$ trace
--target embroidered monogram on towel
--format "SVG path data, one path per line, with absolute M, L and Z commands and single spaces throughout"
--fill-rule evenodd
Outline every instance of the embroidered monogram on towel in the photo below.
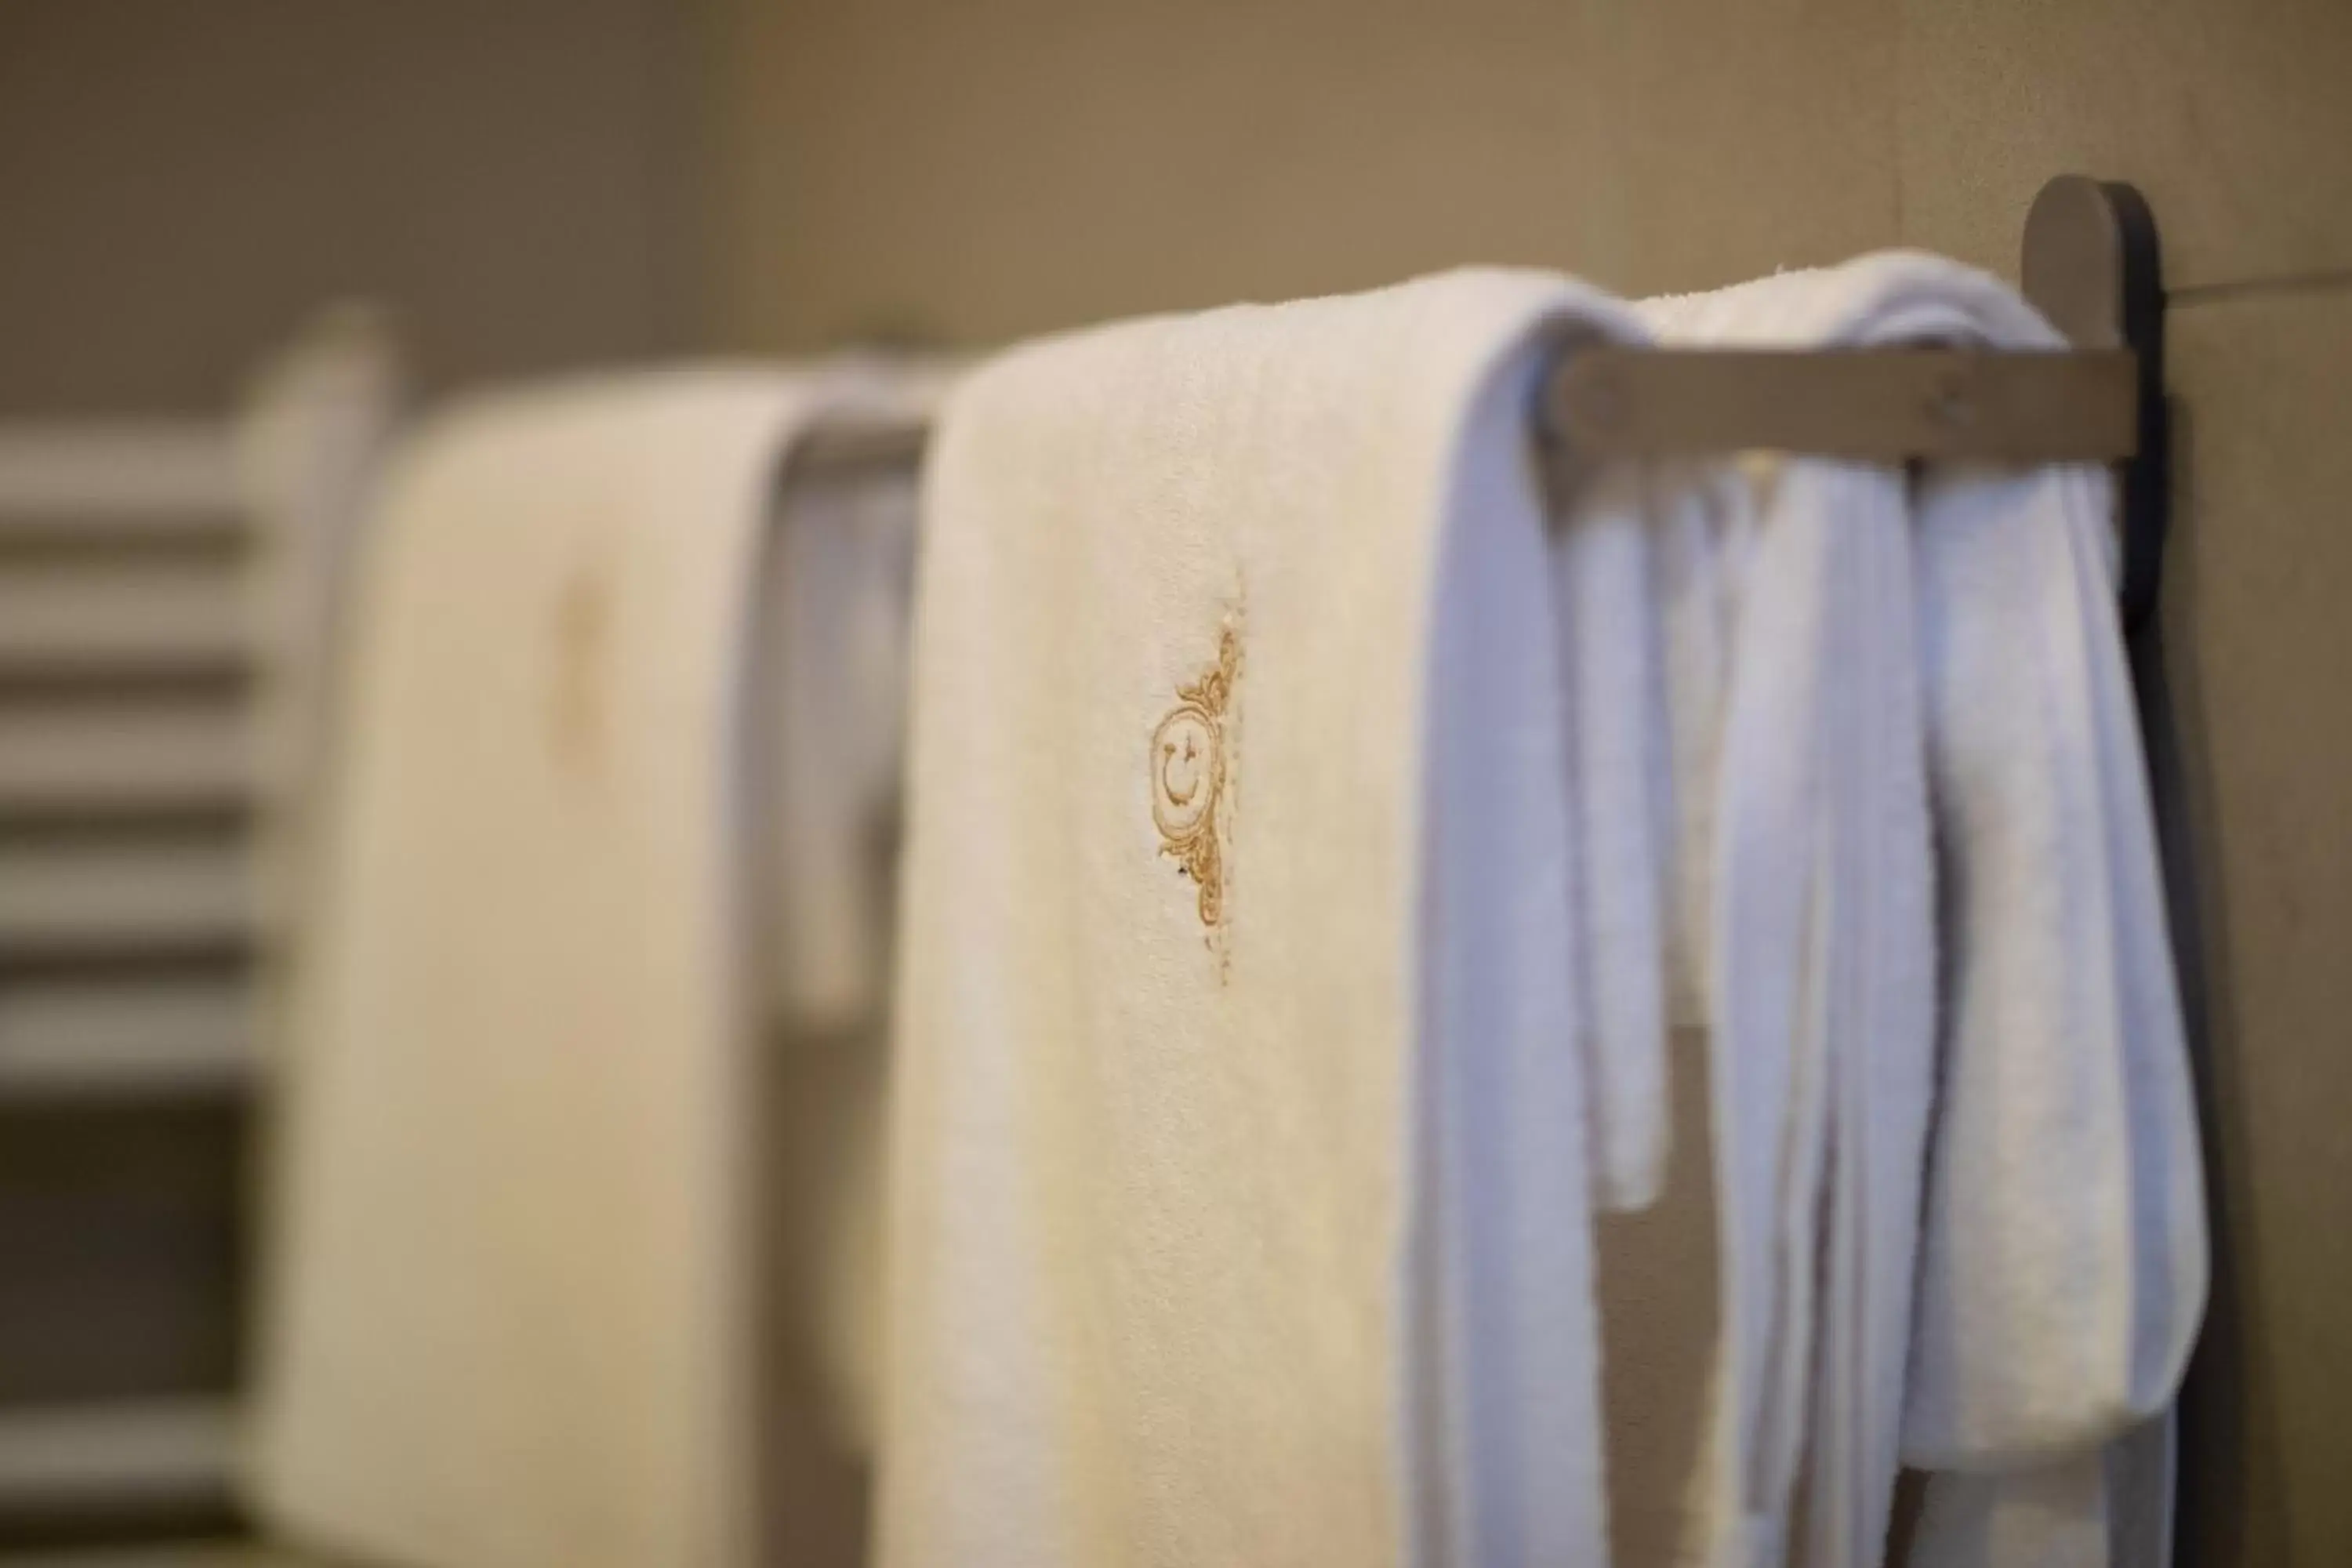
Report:
M 1217 663 L 1193 681 L 1177 688 L 1178 704 L 1160 720 L 1153 733 L 1150 758 L 1153 819 L 1161 837 L 1161 853 L 1179 861 L 1179 874 L 1196 883 L 1198 915 L 1213 935 L 1223 921 L 1225 885 L 1220 820 L 1230 764 L 1226 717 L 1241 660 L 1240 641 L 1231 623 L 1222 631 Z

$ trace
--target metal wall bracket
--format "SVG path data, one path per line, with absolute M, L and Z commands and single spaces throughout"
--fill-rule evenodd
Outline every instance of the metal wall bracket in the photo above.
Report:
M 2137 439 L 2120 471 L 2118 531 L 2121 562 L 2119 597 L 2125 631 L 2134 636 L 2148 624 L 2156 609 L 2169 510 L 2168 436 L 2164 373 L 2164 308 L 2157 228 L 2148 205 L 2132 185 L 2067 174 L 2045 183 L 2029 212 L 2024 230 L 2021 276 L 2025 297 L 2081 350 L 2128 350 L 2135 363 Z
M 2121 460 L 2137 450 L 2136 364 L 2121 347 L 2053 353 L 1922 346 L 1808 350 L 1655 348 L 1601 344 L 1564 355 L 1549 385 L 1548 430 L 1581 460 L 1705 455 L 1762 449 L 1888 464 L 1975 459 L 2021 463 Z
M 2162 293 L 2156 229 L 2148 206 L 2130 185 L 2065 174 L 2045 184 L 2026 218 L 2021 269 L 2023 293 L 2075 346 L 2073 354 L 2018 353 L 1928 347 L 1844 352 L 1654 350 L 1591 343 L 1564 355 L 1543 390 L 1537 423 L 1556 462 L 1769 448 L 1868 460 L 2100 461 L 2119 463 L 2120 599 L 2126 633 L 2137 634 L 2155 609 L 2169 503 Z M 928 433 L 919 420 L 875 426 L 848 422 L 809 432 L 789 463 L 792 475 L 855 475 L 911 468 L 920 461 Z

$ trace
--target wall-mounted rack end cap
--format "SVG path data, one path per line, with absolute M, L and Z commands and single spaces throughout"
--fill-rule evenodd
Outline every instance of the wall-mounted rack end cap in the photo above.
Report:
M 2163 337 L 2164 302 L 2158 231 L 2150 207 L 2132 185 L 2081 175 L 2062 175 L 2046 183 L 2028 213 L 2020 272 L 2024 294 L 2070 341 L 2088 351 L 2120 349 L 2131 353 L 2136 372 L 2133 413 L 2137 440 L 2121 476 L 2118 528 L 2122 563 L 2119 593 L 2126 628 L 2136 632 L 2148 624 L 2156 607 L 2169 507 L 2168 443 Z

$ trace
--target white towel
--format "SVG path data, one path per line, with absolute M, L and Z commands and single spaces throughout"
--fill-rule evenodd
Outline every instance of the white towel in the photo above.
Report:
M 761 1184 L 778 1206 L 764 1235 L 777 1267 L 772 1289 L 798 1373 L 771 1394 L 811 1422 L 803 1439 L 861 1465 L 871 1462 L 879 1412 L 880 1290 L 891 892 L 895 880 L 919 491 L 914 468 L 831 468 L 788 462 L 759 592 L 762 613 L 751 763 L 765 773 L 750 832 L 761 842 L 758 947 L 766 954 L 767 1008 L 771 1168 Z M 828 374 L 829 396 L 855 374 L 878 379 L 880 395 L 926 407 L 938 400 L 915 366 L 886 364 Z
M 1714 1062 L 1725 1289 L 1722 1434 L 1721 1519 L 1742 1521 L 1719 1548 L 1718 1562 L 1778 1562 L 1798 1465 L 1810 1447 L 1810 1563 L 1874 1563 L 1895 1474 L 1917 1185 L 1932 1048 L 1932 938 L 1910 595 L 1899 476 L 1854 467 L 1803 463 L 1781 472 L 1761 518 L 1734 649 L 1717 817 Z
M 2092 1552 L 2116 1561 L 2168 1534 L 2168 1468 L 2130 1461 L 2147 1441 L 2112 1447 L 2104 1464 L 2088 1449 L 2166 1410 L 2177 1390 L 2202 1310 L 2209 1265 L 2192 1095 L 2141 746 L 2116 614 L 2112 481 L 2098 468 L 2057 466 L 2020 472 L 1956 468 L 1929 475 L 1919 500 L 1931 768 L 1937 802 L 1948 1009 L 1904 1439 L 1906 1461 L 1927 1468 L 2001 1472 L 1980 1481 L 1931 1476 L 1918 1550 L 1947 1556 L 1946 1521 L 1965 1539 L 1971 1510 L 1938 1500 L 1948 1488 L 1982 1501 L 2006 1554 Z M 1879 309 L 1893 331 L 2023 349 L 2059 346 L 2055 333 L 1990 281 L 1915 263 Z
M 1586 291 L 1535 275 L 1470 272 L 1358 297 L 1129 324 L 1027 348 L 979 373 L 952 403 L 929 478 L 902 948 L 882 1560 L 891 1565 L 1604 1562 L 1586 1210 L 1593 1158 L 1638 1192 L 1652 1149 L 1599 1157 L 1585 1137 L 1566 700 L 1542 489 L 1528 434 L 1544 339 L 1633 326 Z
M 1722 1301 L 1717 1413 L 1704 1487 L 1714 1535 L 1705 1552 L 1718 1563 L 1775 1563 L 1785 1551 L 1793 1485 L 1810 1450 L 1807 1563 L 1876 1563 L 1891 1500 L 1907 1336 L 1913 1238 L 1933 1047 L 1933 935 L 1910 552 L 1901 475 L 1862 466 L 1798 460 L 1767 468 L 1759 485 L 1753 542 L 1743 565 L 1723 714 L 1711 846 L 1691 847 L 1712 858 L 1711 1022 Z M 1792 274 L 1698 300 L 1650 302 L 1643 311 L 1666 338 L 1736 343 L 1806 335 L 1822 325 L 1822 293 L 1842 300 L 1835 279 Z
M 2108 1568 L 2113 1560 L 2105 1468 L 2101 1453 L 2095 1449 L 2009 1475 L 1946 1474 L 1934 1478 L 1924 1489 L 1922 1509 L 1905 1568 Z
M 2173 1503 L 2175 1456 L 2173 1422 L 2168 1417 L 2146 1423 L 2137 1430 L 2102 1447 L 2051 1458 L 2010 1471 L 1937 1473 L 1927 1479 L 1904 1568 L 2173 1568 Z
M 1809 1452 L 1806 1562 L 1870 1563 L 1882 1552 L 1899 1412 L 1905 1454 L 1915 1461 L 2001 1466 L 2099 1439 L 2168 1399 L 2200 1310 L 2204 1256 L 2193 1129 L 2147 811 L 2101 536 L 2105 477 L 2084 468 L 1937 475 L 1912 520 L 1896 476 L 1801 460 L 1773 466 L 1743 590 L 1715 845 L 1717 1133 L 1727 1268 L 1717 1482 L 1718 1561 L 1769 1561 L 1783 1547 L 1787 1489 Z M 1993 279 L 1927 257 L 1890 255 L 1644 308 L 1669 341 L 1810 347 L 1957 340 L 2021 349 L 2059 346 L 2049 328 Z M 1935 801 L 1946 985 L 1941 1097 L 1925 1227 L 1915 1222 L 1928 1087 L 1924 825 L 1917 800 L 1922 699 Z M 1925 1249 L 1906 1390 L 1905 1338 L 1915 1246 Z M 1862 722 L 1877 761 L 1834 738 L 1837 711 Z M 1827 1183 L 1817 1305 L 1813 1192 Z M 1844 537 L 1785 563 L 1823 521 Z M 1795 734 L 1815 735 L 1812 775 Z
M 1645 1209 L 1658 1198 L 1669 1153 L 1666 1083 L 1669 933 L 1674 912 L 1676 813 L 1674 743 L 1668 719 L 1668 582 L 1685 531 L 1693 526 L 1689 491 L 1642 466 L 1621 462 L 1565 483 L 1575 502 L 1557 531 L 1553 554 L 1559 584 L 1574 884 L 1579 896 L 1570 939 L 1579 955 L 1598 1198 L 1602 1207 L 1621 1211 Z
M 836 471 L 788 464 L 772 548 L 763 562 L 762 604 L 772 606 L 762 650 L 761 714 L 776 731 L 764 753 L 772 768 L 772 805 L 760 824 L 773 862 L 766 879 L 777 949 L 772 1003 L 779 1018 L 798 1030 L 856 1031 L 879 1018 L 888 989 L 889 893 L 903 762 L 913 564 L 919 506 L 918 472 L 864 465 Z M 913 416 L 941 403 L 953 377 L 950 367 L 862 358 L 826 367 L 826 397 L 834 406 Z
M 806 377 L 748 370 L 663 373 L 514 395 L 449 415 L 403 461 L 365 562 L 310 947 L 299 954 L 254 1468 L 263 1514 L 297 1541 L 428 1568 L 631 1568 L 749 1563 L 761 1536 L 752 1307 L 751 1030 L 761 956 L 751 951 L 746 723 L 757 576 L 781 455 L 810 416 L 871 399 Z
M 2208 1276 L 2200 1155 L 2137 727 L 2116 630 L 2109 487 L 2095 472 L 2055 469 L 2024 476 L 1957 473 L 1935 477 L 1923 495 L 1921 537 L 1939 594 L 1927 653 L 1939 694 L 1934 759 L 1946 802 L 1948 969 L 1954 989 L 1929 1205 L 1906 1458 L 1913 1464 L 1982 1474 L 1931 1474 L 1916 1557 L 1921 1563 L 2125 1564 L 2163 1556 L 2172 1503 L 2168 1426 L 2096 1445 L 2168 1409 L 2193 1343 Z
M 2140 744 L 2115 615 L 2108 481 L 2095 469 L 2053 468 L 2020 476 L 1954 473 L 1927 487 L 1920 531 L 1935 594 L 1929 619 L 1933 763 L 1947 841 L 1945 916 L 1952 996 L 1906 1445 L 1907 1461 L 1927 1468 L 1991 1468 L 2102 1441 L 2164 1408 L 2177 1386 L 2202 1310 L 2208 1258 L 2193 1105 Z

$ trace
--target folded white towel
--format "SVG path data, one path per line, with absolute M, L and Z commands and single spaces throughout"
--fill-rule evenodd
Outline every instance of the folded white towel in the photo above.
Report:
M 284 1533 L 346 1553 L 438 1568 L 635 1568 L 751 1562 L 766 1478 L 756 1468 L 749 1140 L 756 966 L 748 921 L 745 737 L 757 559 L 768 534 L 778 461 L 795 429 L 844 402 L 818 379 L 750 371 L 661 373 L 512 396 L 450 415 L 405 458 L 371 542 L 340 726 L 337 788 L 320 844 L 313 944 L 298 960 L 255 1460 L 261 1511 Z
M 1715 841 L 1717 1127 L 1725 1242 L 1725 1353 L 1716 1461 L 1725 1560 L 1769 1561 L 1784 1544 L 1780 1502 L 1809 1447 L 1806 1562 L 1871 1563 L 1882 1550 L 1898 1409 L 1912 1461 L 1999 1468 L 2100 1439 L 2168 1398 L 2200 1309 L 2204 1254 L 2193 1126 L 2145 793 L 2103 542 L 2105 477 L 2084 468 L 1937 474 L 1911 518 L 1895 476 L 1796 461 L 1770 466 L 1761 528 L 1743 588 Z M 1669 341 L 1817 347 L 1936 341 L 2056 348 L 2059 340 L 2011 292 L 1982 275 L 1926 257 L 1888 255 L 1686 300 L 1650 302 L 1643 313 Z M 1935 1165 L 1923 1226 L 1915 1217 L 1928 1079 L 1923 1030 L 1930 1015 L 1916 795 L 1921 692 L 1890 675 L 1924 660 L 1926 744 L 1934 795 L 1947 1003 Z M 1825 517 L 1843 531 L 1789 575 L 1785 554 Z M 1924 1250 L 1907 1391 L 1903 1342 L 1915 1245 Z M 1827 1180 L 1821 1301 L 1814 1307 L 1814 1183 Z M 1843 709 L 1885 750 L 1874 762 L 1833 735 Z M 1832 586 L 1874 574 L 1871 587 L 1854 621 Z M 1912 626 L 1904 540 L 1916 532 L 1918 628 Z M 1796 1384 L 1815 1367 L 1811 1411 Z M 1822 759 L 1808 778 L 1804 734 Z
M 1994 1472 L 1939 1472 L 1927 1476 L 1904 1568 L 2170 1568 L 2174 1561 L 2173 1499 L 2175 1454 L 2173 1421 L 2156 1419 L 2100 1448 L 2046 1458 L 2011 1470 Z
M 1920 1162 L 1931 1078 L 1934 972 L 1911 558 L 1901 475 L 1856 465 L 1801 461 L 1769 465 L 1759 484 L 1754 541 L 1743 571 L 1722 724 L 1712 848 L 1714 913 L 1711 1004 L 1722 1301 L 1717 1422 L 1708 1458 L 1716 1563 L 1777 1563 L 1785 1548 L 1792 1487 L 1810 1447 L 1807 1561 L 1834 1565 L 1877 1562 L 1895 1478 Z M 1758 343 L 1822 332 L 1852 293 L 1846 278 L 1794 273 L 1698 300 L 1649 302 L 1643 311 L 1667 339 Z
M 1932 941 L 1909 573 L 1899 477 L 1867 468 L 1802 462 L 1780 473 L 1761 518 L 1734 652 L 1717 811 L 1715 1028 L 1719 1210 L 1725 1239 L 1725 1399 L 1722 1486 L 1738 1485 L 1738 1527 L 1718 1562 L 1777 1562 L 1800 1458 L 1811 1448 L 1808 1563 L 1874 1563 L 1894 1480 L 1919 1169 L 1932 1055 Z
M 919 602 L 916 721 L 903 919 L 883 1560 L 893 1565 L 1605 1562 L 1594 1402 L 1583 1058 L 1577 1037 L 1566 704 L 1542 486 L 1527 437 L 1544 339 L 1633 326 L 1590 294 L 1547 277 L 1474 272 L 1351 298 L 1129 324 L 1022 350 L 979 373 L 955 398 L 933 455 Z M 1635 1192 L 1656 1155 L 1639 1142 L 1600 1162 Z
M 1672 740 L 1667 723 L 1666 614 L 1653 531 L 1660 513 L 1672 510 L 1654 475 L 1643 466 L 1616 463 L 1588 476 L 1558 531 L 1553 554 L 1559 587 L 1570 804 L 1574 814 L 1573 879 L 1580 898 L 1570 941 L 1580 954 L 1598 1196 L 1603 1206 L 1618 1210 L 1645 1209 L 1658 1197 L 1668 1151 L 1666 1093 L 1667 937 L 1673 893 L 1675 817 Z
M 1946 1474 L 1935 1478 L 1924 1490 L 1922 1510 L 1905 1568 L 2110 1568 L 2113 1559 L 2105 1461 L 2095 1448 L 2051 1464 L 2008 1474 Z
M 2029 1456 L 2093 1445 L 2165 1407 L 2178 1384 L 2202 1310 L 2207 1258 L 2194 1113 L 2139 741 L 2114 610 L 2109 483 L 2095 469 L 2057 468 L 2020 475 L 1957 472 L 1935 479 L 1923 495 L 1920 535 L 1928 574 L 1932 760 L 1946 840 L 1944 915 L 1951 998 L 1906 1445 L 1907 1461 L 1931 1468 L 2006 1468 Z
M 1947 973 L 1954 990 L 1927 1229 L 1906 1458 L 1936 1472 L 1918 1538 L 1921 1561 L 2011 1560 L 2120 1563 L 2147 1557 L 2169 1536 L 2170 1474 L 2147 1436 L 2114 1445 L 2102 1472 L 2098 1442 L 2166 1409 L 2179 1384 L 2202 1310 L 2208 1263 L 2193 1106 L 2136 721 L 2116 627 L 2109 489 L 2103 473 L 2061 468 L 2023 475 L 1954 471 L 1926 485 L 1920 531 L 1937 595 L 1927 648 L 1938 713 L 1931 733 L 1947 836 Z M 2107 1472 L 2129 1480 L 2109 1497 Z

